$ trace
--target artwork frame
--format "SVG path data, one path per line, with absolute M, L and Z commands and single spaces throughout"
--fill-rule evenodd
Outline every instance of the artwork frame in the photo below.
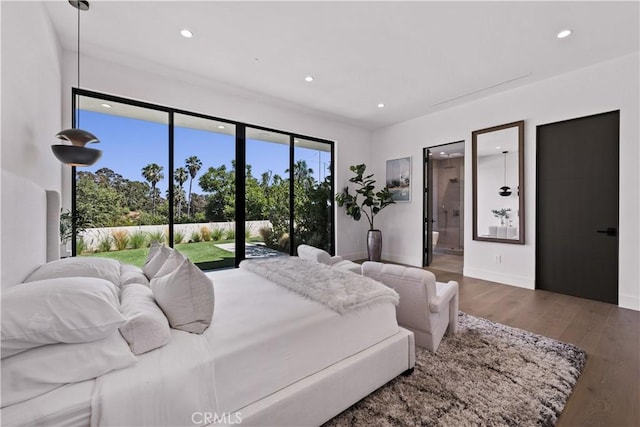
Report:
M 410 156 L 385 161 L 386 163 L 386 179 L 385 183 L 392 195 L 394 202 L 407 203 L 411 202 L 411 181 L 412 157 Z

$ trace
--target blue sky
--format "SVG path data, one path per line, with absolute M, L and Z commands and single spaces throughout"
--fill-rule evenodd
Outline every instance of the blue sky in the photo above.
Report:
M 88 130 L 97 136 L 101 142 L 92 147 L 103 151 L 101 159 L 92 166 L 77 170 L 94 172 L 101 168 L 109 168 L 130 180 L 144 181 L 140 170 L 148 164 L 155 163 L 163 167 L 164 179 L 157 184 L 164 197 L 168 184 L 168 125 L 106 114 L 82 110 L 80 120 L 81 128 Z M 175 127 L 174 160 L 176 168 L 183 166 L 186 158 L 195 155 L 199 157 L 203 165 L 193 183 L 193 192 L 203 194 L 197 182 L 199 177 L 210 167 L 218 167 L 224 164 L 230 169 L 232 160 L 235 156 L 235 136 L 227 135 L 181 127 Z M 263 172 L 267 171 L 284 176 L 284 172 L 289 166 L 289 146 L 282 144 L 269 143 L 248 139 L 246 153 L 247 163 L 252 166 L 252 175 L 259 179 Z M 316 179 L 325 177 L 330 160 L 330 152 L 320 151 L 296 147 L 295 152 L 296 160 L 305 160 L 314 173 Z

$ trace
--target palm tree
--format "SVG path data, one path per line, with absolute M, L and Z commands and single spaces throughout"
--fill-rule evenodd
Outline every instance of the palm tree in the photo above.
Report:
M 155 163 L 151 163 L 142 168 L 142 175 L 146 181 L 148 181 L 151 185 L 152 189 L 151 191 L 153 212 L 155 215 L 156 201 L 156 184 L 165 177 L 162 173 L 163 167 Z
M 308 188 L 312 186 L 314 181 L 313 174 L 313 169 L 307 167 L 307 164 L 305 160 L 298 160 L 294 165 L 294 169 L 293 176 L 294 182 L 301 184 L 303 188 Z M 289 174 L 289 169 L 285 169 L 285 173 Z
M 174 179 L 178 185 L 182 193 L 184 193 L 183 185 L 188 180 L 189 174 L 186 168 L 181 167 L 174 170 Z M 182 194 L 182 197 L 178 201 L 177 209 L 178 213 L 178 218 L 180 218 L 182 213 L 182 203 L 184 198 Z
M 189 216 L 191 215 L 192 201 L 192 183 L 198 172 L 202 168 L 202 163 L 200 159 L 196 156 L 190 156 L 185 162 L 190 176 L 189 195 L 188 208 L 187 215 Z
M 174 184 L 173 188 L 174 194 L 174 205 L 178 214 L 178 218 L 180 218 L 181 214 L 181 207 L 182 205 L 185 201 L 185 192 L 183 188 L 179 186 Z M 166 193 L 167 198 L 169 198 L 169 188 L 168 190 L 167 188 Z

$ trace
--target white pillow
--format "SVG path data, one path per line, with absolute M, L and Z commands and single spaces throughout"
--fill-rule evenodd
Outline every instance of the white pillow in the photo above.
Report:
M 4 358 L 32 348 L 55 343 L 79 343 L 99 340 L 109 335 L 125 322 L 125 317 L 119 312 L 118 288 L 107 280 L 87 277 L 71 277 L 45 280 L 17 285 L 3 292 L 1 298 L 1 357 Z
M 110 371 L 127 367 L 135 363 L 137 359 L 131 352 L 126 342 L 117 330 L 102 340 L 92 342 L 75 344 L 56 344 L 39 347 L 1 360 L 1 392 L 2 400 L 0 408 L 33 398 L 68 383 L 73 383 L 95 378 Z
M 212 281 L 197 267 L 189 259 L 183 259 L 178 267 L 168 274 L 156 277 L 151 280 L 151 287 L 156 301 L 167 317 L 172 328 L 194 333 L 203 333 L 211 323 L 214 309 L 214 291 Z
M 177 269 L 183 263 L 186 258 L 183 254 L 176 250 L 172 250 L 169 256 L 162 265 L 160 269 L 156 272 L 155 277 L 160 277 L 171 273 Z
M 156 275 L 164 263 L 172 253 L 174 250 L 165 246 L 162 246 L 157 249 L 153 248 L 150 249 L 149 254 L 145 263 L 142 268 L 143 271 L 146 277 L 150 280 Z
M 150 288 L 142 284 L 132 283 L 123 288 L 121 294 L 121 310 L 127 319 L 127 322 L 119 328 L 120 332 L 128 343 L 133 353 L 137 355 L 147 352 L 165 345 L 170 341 L 170 329 L 168 321 L 161 309 L 159 308 L 154 299 L 153 294 Z
M 113 259 L 93 257 L 71 257 L 47 263 L 39 267 L 26 278 L 24 282 L 29 282 L 48 279 L 64 277 L 92 277 L 104 279 L 109 281 L 118 286 L 120 279 L 121 263 Z
M 149 286 L 149 280 L 144 274 L 143 270 L 136 266 L 128 264 L 122 264 L 121 269 L 120 280 L 119 285 L 121 289 L 126 285 L 133 283 L 143 284 L 144 285 Z

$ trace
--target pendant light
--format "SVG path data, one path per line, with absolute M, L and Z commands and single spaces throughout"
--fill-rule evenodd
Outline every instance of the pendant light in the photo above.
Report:
M 507 159 L 507 155 L 508 151 L 503 151 L 504 157 L 504 186 L 500 187 L 499 195 L 505 197 L 510 196 L 512 193 L 511 189 L 506 184 L 506 172 L 507 164 L 506 166 Z
M 79 128 L 80 123 L 79 104 L 77 109 L 76 128 L 62 130 L 55 136 L 60 140 L 65 141 L 71 144 L 56 144 L 51 147 L 54 154 L 61 162 L 71 166 L 88 166 L 92 165 L 101 157 L 102 153 L 100 150 L 84 147 L 89 143 L 98 143 L 100 142 L 96 136 L 89 132 Z M 70 4 L 77 9 L 77 86 L 80 90 L 80 11 L 85 11 L 89 10 L 89 2 L 86 0 L 79 0 L 77 1 L 69 0 Z

